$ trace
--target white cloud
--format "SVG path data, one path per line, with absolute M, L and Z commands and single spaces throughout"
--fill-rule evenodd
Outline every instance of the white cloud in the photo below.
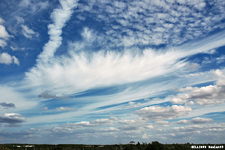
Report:
M 21 25 L 22 31 L 22 32 L 25 37 L 30 39 L 34 36 L 38 37 L 39 35 L 39 34 L 31 29 L 27 26 L 25 25 Z
M 17 58 L 14 56 L 12 56 L 13 62 L 18 65 L 20 65 L 20 63 L 18 59 L 19 58 Z
M 217 63 L 219 64 L 224 62 L 225 60 L 225 55 L 223 55 L 217 58 L 216 59 Z
M 187 100 L 179 98 L 180 97 L 176 97 L 172 99 L 171 102 L 175 104 L 182 104 L 186 102 Z
M 0 63 L 1 63 L 9 65 L 13 63 L 17 64 L 18 66 L 20 64 L 18 59 L 14 56 L 12 56 L 7 53 L 4 52 L 0 54 Z
M 49 30 L 48 33 L 50 36 L 50 40 L 45 45 L 43 49 L 43 51 L 39 56 L 39 61 L 47 62 L 51 58 L 53 57 L 55 52 L 62 42 L 62 38 L 61 36 L 62 32 L 62 28 L 64 27 L 66 23 L 70 18 L 73 12 L 73 10 L 77 5 L 77 0 L 60 0 L 60 3 L 61 7 L 57 9 L 54 9 L 54 10 L 51 15 L 51 18 L 53 22 L 53 24 L 48 25 Z
M 36 67 L 34 67 L 28 72 L 26 74 L 28 85 L 33 86 L 46 86 L 46 89 L 54 91 L 55 89 L 60 89 L 67 94 L 101 86 L 108 86 L 146 80 L 161 75 L 173 73 L 185 66 L 186 62 L 180 60 L 185 57 L 204 52 L 208 52 L 210 50 L 221 46 L 225 44 L 225 34 L 219 33 L 220 34 L 213 35 L 200 41 L 190 43 L 171 49 L 165 49 L 157 52 L 153 49 L 148 49 L 142 50 L 136 49 L 124 50 L 123 53 L 119 52 L 111 51 L 106 52 L 103 50 L 96 52 L 91 51 L 85 52 L 86 48 L 88 49 L 95 48 L 94 45 L 87 45 L 90 47 L 85 47 L 85 44 L 76 44 L 69 49 L 69 55 L 56 57 L 56 58 L 47 59 L 47 57 L 53 54 L 54 48 L 49 51 L 46 48 L 40 56 L 50 63 L 41 63 L 39 60 Z M 85 29 L 84 35 L 89 37 L 93 32 L 87 32 Z M 49 47 L 51 44 L 56 45 L 49 41 Z M 80 53 L 76 53 L 77 50 L 81 51 Z M 69 87 L 66 90 L 65 87 Z
M 12 62 L 12 58 L 11 55 L 10 55 L 7 53 L 3 52 L 0 56 L 0 63 L 9 64 L 13 63 Z
M 49 2 L 47 1 L 42 2 L 42 1 L 25 0 L 24 0 L 21 0 L 19 4 L 19 5 L 21 8 L 25 8 L 30 12 L 28 13 L 33 13 L 33 14 L 37 12 L 47 8 L 49 6 Z
M 1 17 L 0 20 L 0 24 L 3 24 L 5 22 Z
M 170 125 L 169 121 L 159 120 L 158 119 L 155 123 L 158 125 L 167 127 L 168 126 Z
M 10 36 L 6 30 L 6 28 L 2 25 L 4 22 L 4 21 L 1 17 L 0 19 L 0 47 L 3 47 L 7 45 L 6 41 Z
M 191 63 L 186 66 L 188 70 L 189 69 L 191 71 L 196 71 L 200 68 L 200 64 L 196 63 Z
M 17 22 L 17 24 L 23 24 L 24 23 L 24 19 L 23 18 L 19 16 L 15 16 L 15 18 Z
M 144 119 L 152 120 L 156 120 L 171 119 L 185 115 L 190 111 L 192 111 L 193 110 L 189 107 L 185 106 L 172 105 L 174 106 L 168 107 L 154 106 L 146 107 L 136 111 L 136 113 Z
M 206 123 L 213 122 L 213 119 L 206 118 L 202 118 L 199 117 L 195 118 L 194 118 L 190 120 L 180 120 L 176 123 L 181 124 L 197 124 Z
M 26 7 L 29 6 L 31 2 L 29 1 L 31 0 L 22 0 L 19 5 L 24 6 L 22 7 Z
M 101 51 L 92 53 L 91 51 L 89 54 L 83 52 L 78 55 L 74 54 L 68 57 L 64 57 L 53 59 L 51 63 L 43 65 L 41 64 L 37 65 L 37 67 L 33 68 L 28 72 L 26 74 L 28 81 L 31 86 L 48 86 L 45 81 L 48 81 L 52 86 L 46 89 L 52 90 L 53 87 L 57 89 L 62 88 L 62 92 L 66 92 L 68 90 L 72 92 L 76 92 L 84 90 L 101 86 L 108 86 L 133 82 L 144 80 L 171 72 L 183 66 L 183 62 L 176 62 L 176 53 L 172 52 L 163 53 L 159 53 L 150 49 L 143 51 L 143 54 L 137 54 L 129 52 L 120 53 L 111 51 L 112 52 L 107 52 Z M 65 87 L 70 88 L 65 91 Z M 51 84 L 52 83 L 56 83 L 58 85 Z
M 0 38 L 6 39 L 10 36 L 9 35 L 4 26 L 2 25 L 0 25 Z
M 200 87 L 189 87 L 183 88 L 178 91 L 182 92 L 186 92 L 185 93 L 179 94 L 171 100 L 171 102 L 176 104 L 180 104 L 184 103 L 189 100 L 195 101 L 197 103 L 201 105 L 214 104 L 224 103 L 225 101 L 224 96 L 225 98 L 225 77 L 221 71 L 220 70 L 216 70 L 215 73 L 218 77 L 217 81 L 215 85 L 211 85 Z
M 59 111 L 74 111 L 75 109 L 74 108 L 66 107 L 59 107 L 54 110 Z
M 156 1 L 152 2 L 146 1 L 130 1 L 125 3 L 119 1 L 115 1 L 111 4 L 98 2 L 90 4 L 79 4 L 77 12 L 81 12 L 85 11 L 85 13 L 89 12 L 91 16 L 94 16 L 98 20 L 105 22 L 106 39 L 110 41 L 110 46 L 123 46 L 152 45 L 156 45 L 165 44 L 169 43 L 173 45 L 177 45 L 182 43 L 186 41 L 205 36 L 210 32 L 217 28 L 221 28 L 225 24 L 220 21 L 225 18 L 224 11 L 225 13 L 224 5 L 222 1 L 217 1 L 213 3 L 209 3 L 210 7 L 216 11 L 208 14 L 205 5 L 207 4 L 203 1 L 194 2 L 192 1 L 181 0 L 175 4 L 174 1 Z M 122 32 L 119 32 L 113 28 L 115 21 Z M 135 30 L 135 34 L 130 34 L 130 29 Z M 150 38 L 148 40 L 143 36 L 138 36 L 143 34 Z M 170 26 L 164 25 L 170 22 Z M 94 5 L 99 8 L 100 9 L 95 9 Z M 180 34 L 182 30 L 182 35 Z
M 220 131 L 224 131 L 225 129 L 223 125 L 225 124 L 223 123 L 215 123 L 217 124 L 213 124 L 199 125 L 191 125 L 183 127 L 174 127 L 174 131 L 179 132 L 190 132 L 190 134 L 194 132 L 199 131 L 203 133 L 205 131 L 213 131 L 215 128 L 216 130 L 214 131 L 220 132 Z
M 3 47 L 7 45 L 7 42 L 6 44 L 5 40 L 0 39 L 0 47 Z

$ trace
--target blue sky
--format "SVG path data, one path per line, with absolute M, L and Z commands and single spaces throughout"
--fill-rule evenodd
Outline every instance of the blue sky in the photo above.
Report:
M 128 143 L 130 141 L 149 142 L 157 140 L 162 143 L 223 143 L 225 138 L 225 120 L 224 116 L 225 108 L 225 2 L 221 0 L 206 1 L 202 0 L 193 1 L 189 0 L 132 1 L 86 0 L 55 0 L 51 1 L 29 0 L 0 0 L 0 7 L 0 128 L 0 143 L 36 143 L 55 144 L 59 143 L 106 144 Z

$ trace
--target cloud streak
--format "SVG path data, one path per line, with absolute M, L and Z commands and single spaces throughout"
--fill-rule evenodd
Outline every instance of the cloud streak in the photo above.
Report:
M 50 36 L 50 40 L 45 45 L 43 48 L 43 52 L 39 55 L 38 60 L 39 61 L 48 62 L 50 58 L 52 58 L 53 57 L 55 52 L 62 42 L 62 38 L 61 36 L 62 32 L 62 28 L 64 27 L 66 23 L 70 18 L 73 12 L 73 10 L 77 5 L 77 0 L 69 0 L 63 1 L 65 0 L 60 0 L 60 7 L 54 10 L 51 15 L 51 18 L 53 22 L 53 24 L 48 25 L 49 30 L 48 33 Z

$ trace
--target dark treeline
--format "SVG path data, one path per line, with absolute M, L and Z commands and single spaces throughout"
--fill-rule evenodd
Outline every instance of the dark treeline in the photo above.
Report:
M 129 144 L 125 144 L 107 145 L 86 145 L 70 144 L 49 145 L 31 144 L 1 144 L 0 146 L 0 150 L 198 150 L 203 149 L 207 150 L 209 149 L 214 150 L 212 149 L 220 150 L 225 149 L 225 144 L 192 144 L 188 143 L 182 144 L 162 144 L 156 141 L 155 141 L 151 143 L 140 143 L 134 144 L 134 142 Z

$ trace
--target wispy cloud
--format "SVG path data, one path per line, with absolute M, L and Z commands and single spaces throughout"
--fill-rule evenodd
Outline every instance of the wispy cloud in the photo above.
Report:
M 76 53 L 76 49 L 69 52 L 69 56 L 61 56 L 56 58 L 52 58 L 48 64 L 39 64 L 26 73 L 27 84 L 37 87 L 39 86 L 43 86 L 47 89 L 68 94 L 79 92 L 93 88 L 96 88 L 102 86 L 110 86 L 120 84 L 132 83 L 149 79 L 162 75 L 178 72 L 189 63 L 182 60 L 181 59 L 200 53 L 207 52 L 213 48 L 219 47 L 225 44 L 224 42 L 225 36 L 221 33 L 211 36 L 201 41 L 189 43 L 172 49 L 163 49 L 160 51 L 156 51 L 153 49 L 137 50 L 133 52 L 125 49 L 123 52 L 107 51 L 102 50 L 97 52 L 85 52 Z
M 39 34 L 31 29 L 27 26 L 25 25 L 21 25 L 22 30 L 22 34 L 27 38 L 32 39 L 33 35 L 34 36 L 38 37 L 39 35 Z

